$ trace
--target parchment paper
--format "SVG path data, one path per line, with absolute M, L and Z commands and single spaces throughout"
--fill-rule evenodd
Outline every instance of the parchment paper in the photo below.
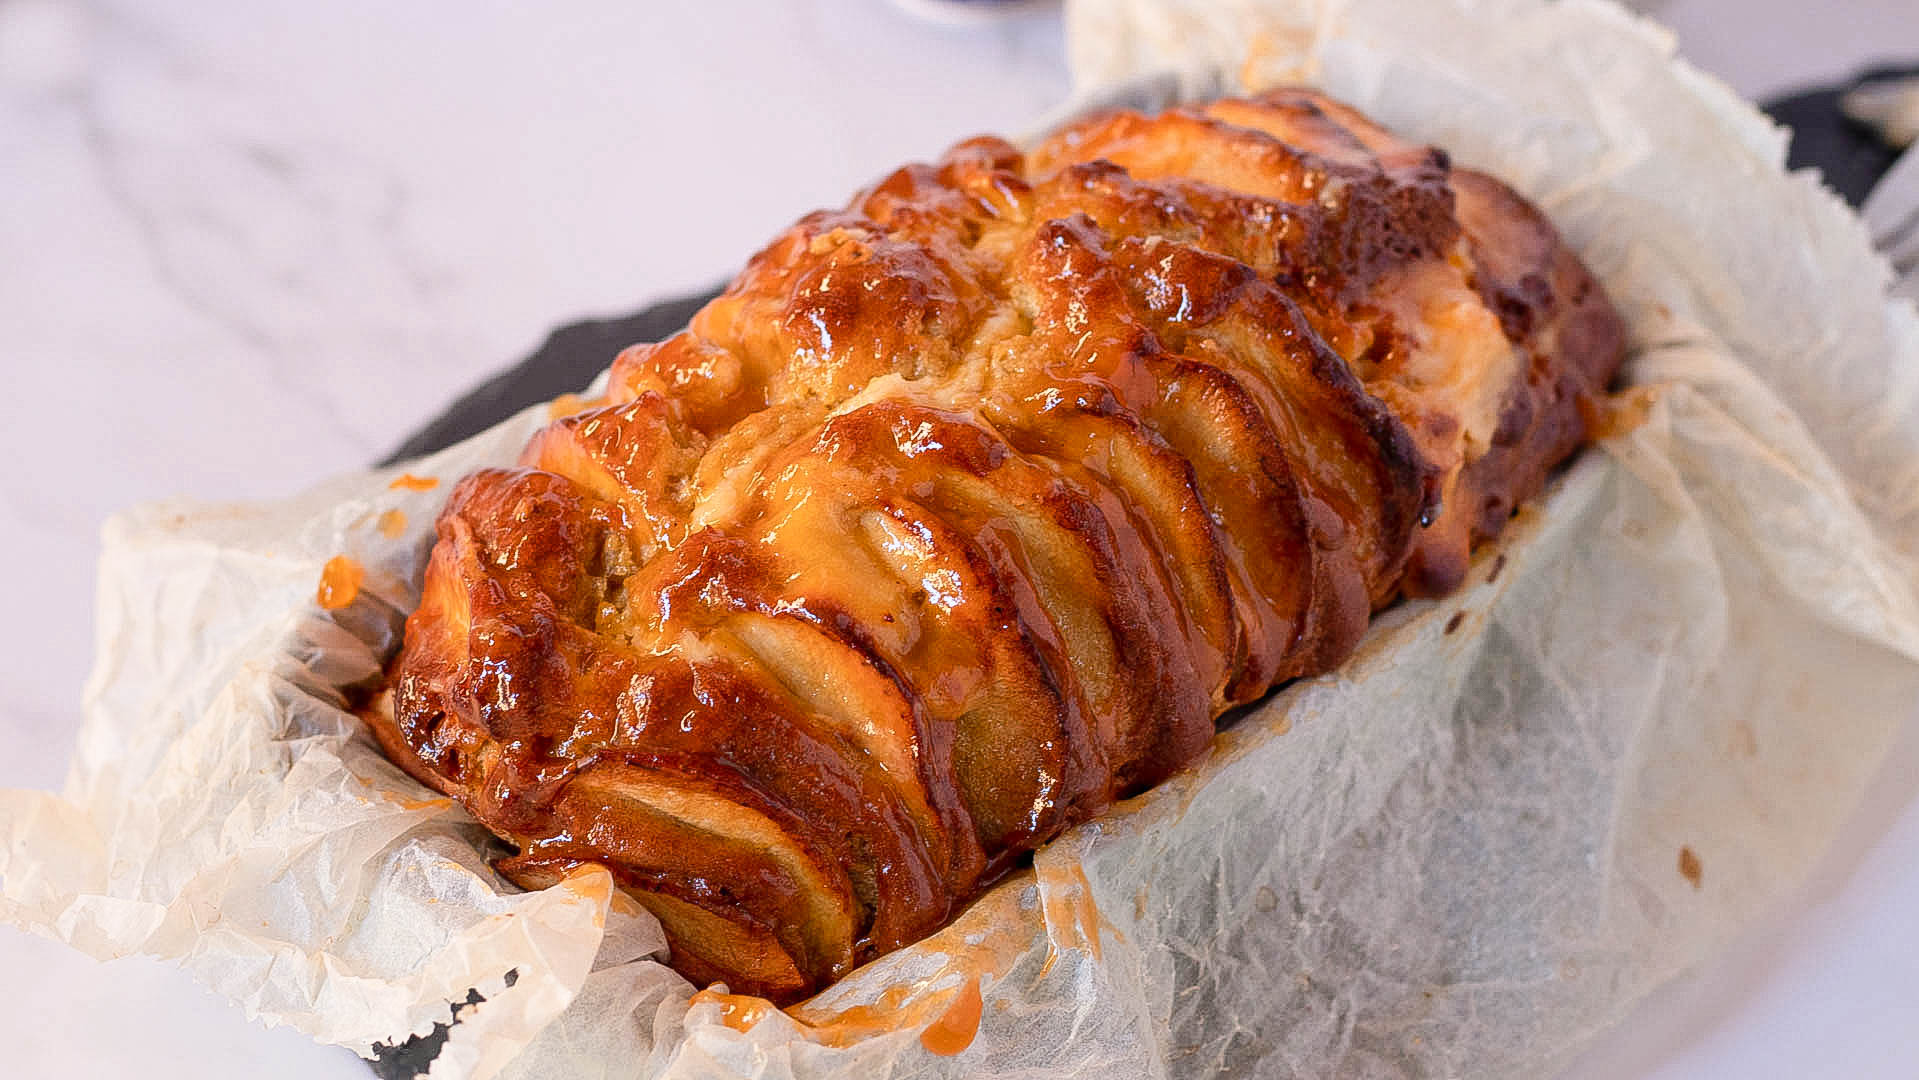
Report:
M 874 963 L 789 1015 L 702 994 L 654 961 L 659 930 L 597 870 L 535 895 L 515 892 L 487 868 L 497 849 L 471 820 L 388 765 L 343 704 L 341 689 L 373 678 L 415 596 L 433 516 L 450 482 L 472 466 L 509 460 L 545 415 L 536 410 L 407 470 L 447 481 L 425 493 L 388 487 L 392 473 L 357 474 L 280 504 L 146 506 L 111 523 L 101 570 L 99 660 L 66 793 L 0 792 L 0 916 L 104 957 L 142 951 L 176 959 L 252 1014 L 364 1052 L 458 1016 L 433 1077 L 1306 1076 L 1534 1076 L 1560 1065 L 1646 991 L 1703 956 L 1804 874 L 1846 816 L 1919 694 L 1919 315 L 1883 299 L 1887 274 L 1855 220 L 1809 177 L 1782 174 L 1783 136 L 1719 85 L 1670 59 L 1671 40 L 1608 4 L 1529 0 L 1086 0 L 1068 5 L 1072 57 L 1082 88 L 1170 69 L 1198 88 L 1308 81 L 1511 182 L 1549 211 L 1628 314 L 1647 422 L 1588 454 L 1447 600 L 1394 609 L 1338 673 L 1292 686 L 1227 730 L 1198 767 L 1055 843 L 938 937 Z M 360 598 L 331 615 L 313 602 L 323 562 L 345 552 L 369 569 Z M 967 988 L 984 998 L 978 1032 L 956 1057 L 927 1051 L 922 1028 L 965 1028 Z M 386 539 L 377 516 L 396 507 L 408 516 L 403 536 Z

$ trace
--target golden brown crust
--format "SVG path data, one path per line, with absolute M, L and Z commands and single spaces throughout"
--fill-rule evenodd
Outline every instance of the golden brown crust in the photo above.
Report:
M 1201 754 L 1222 711 L 1343 659 L 1375 610 L 1404 592 L 1442 592 L 1458 583 L 1469 556 L 1586 436 L 1578 404 L 1613 377 L 1624 335 L 1603 293 L 1537 212 L 1504 187 L 1306 91 L 1142 115 L 1118 112 L 1076 123 L 1024 153 L 994 138 L 961 143 L 938 164 L 903 167 L 838 212 L 811 214 L 760 254 L 679 336 L 620 355 L 602 406 L 558 421 L 531 442 L 518 468 L 477 472 L 454 489 L 376 732 L 393 758 L 521 849 L 501 869 L 532 887 L 583 861 L 602 863 L 663 921 L 682 972 L 787 1001 L 936 928 L 1026 852 Z

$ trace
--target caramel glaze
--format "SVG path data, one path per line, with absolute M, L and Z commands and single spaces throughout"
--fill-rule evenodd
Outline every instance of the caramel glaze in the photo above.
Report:
M 357 560 L 345 555 L 336 555 L 323 564 L 321 577 L 316 592 L 317 603 L 325 610 L 334 611 L 342 609 L 350 605 L 358 595 L 365 582 L 365 570 Z
M 1608 300 L 1540 214 L 1503 186 L 1309 92 L 1289 91 L 1148 115 L 1116 111 L 1073 124 L 1024 153 L 998 138 L 962 142 L 937 164 L 902 167 L 837 212 L 813 213 L 763 251 L 681 334 L 619 355 L 602 405 L 558 418 L 530 443 L 518 468 L 483 470 L 458 483 L 437 523 L 438 541 L 375 727 L 390 755 L 520 849 L 501 870 L 532 888 L 596 861 L 662 921 L 683 974 L 785 1002 L 937 929 L 1025 853 L 1200 755 L 1221 712 L 1344 659 L 1376 610 L 1400 595 L 1452 589 L 1471 554 L 1587 435 L 1577 402 L 1604 389 L 1621 359 L 1623 330 Z

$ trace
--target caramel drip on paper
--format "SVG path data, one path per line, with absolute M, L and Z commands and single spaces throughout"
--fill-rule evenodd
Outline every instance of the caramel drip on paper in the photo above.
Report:
M 344 555 L 337 555 L 325 562 L 317 590 L 316 600 L 324 610 L 333 611 L 345 608 L 353 602 L 364 582 L 364 569 L 356 560 Z
M 1591 436 L 1596 439 L 1606 439 L 1627 434 L 1645 424 L 1658 400 L 1662 388 L 1654 384 L 1629 387 L 1617 393 L 1598 398 L 1581 398 L 1580 410 Z
M 978 977 L 974 976 L 961 986 L 958 996 L 943 1014 L 921 1033 L 920 1040 L 923 1047 L 935 1055 L 948 1056 L 958 1054 L 971 1045 L 977 1035 L 983 1009 Z
M 721 1010 L 720 1022 L 735 1030 L 744 1032 L 754 1026 L 775 1008 L 771 1002 L 759 997 L 726 993 L 709 988 L 697 992 L 692 998 L 690 1004 L 714 1003 L 719 1005 Z

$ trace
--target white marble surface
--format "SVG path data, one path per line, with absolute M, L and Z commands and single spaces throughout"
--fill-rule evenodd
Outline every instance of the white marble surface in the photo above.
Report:
M 91 652 L 89 601 L 99 522 L 127 503 L 173 493 L 225 499 L 284 493 L 377 457 L 462 388 L 527 351 L 554 325 L 714 282 L 798 212 L 835 202 L 883 169 L 977 130 L 1017 130 L 1065 94 L 1059 30 L 1045 10 L 996 26 L 952 28 L 912 20 L 881 1 L 457 4 L 0 0 L 0 360 L 8 377 L 11 462 L 0 470 L 0 564 L 11 568 L 0 687 L 0 787 L 61 783 Z M 1580 1064 L 1578 1076 L 1912 1077 L 1919 1054 L 1919 738 L 1914 739 L 1818 882 L 1725 961 L 1669 990 Z M 0 1018 L 1 1076 L 364 1078 L 351 1055 L 252 1024 L 167 967 L 137 958 L 103 964 L 0 928 L 0 967 L 18 988 Z M 1919 12 L 1910 0 L 1653 0 L 1693 58 L 1751 96 L 1828 79 L 1871 59 L 1919 59 Z

